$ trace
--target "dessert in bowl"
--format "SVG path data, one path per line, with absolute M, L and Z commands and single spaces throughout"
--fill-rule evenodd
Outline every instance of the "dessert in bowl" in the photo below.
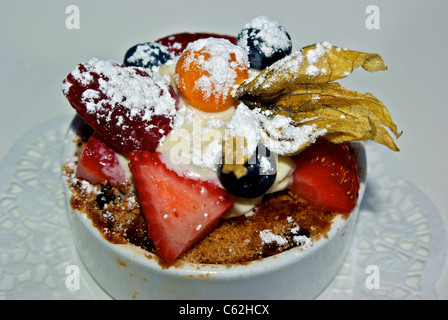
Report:
M 94 59 L 80 65 L 63 80 L 62 91 L 78 114 L 68 132 L 63 154 L 63 172 L 73 236 L 79 255 L 87 269 L 103 289 L 116 299 L 206 299 L 313 298 L 328 284 L 341 266 L 350 244 L 365 185 L 366 163 L 362 140 L 370 139 L 399 150 L 385 128 L 399 136 L 387 110 L 381 102 L 370 94 L 361 94 L 342 87 L 334 81 L 349 75 L 357 66 L 372 71 L 385 70 L 385 65 L 378 55 L 344 49 L 321 42 L 292 53 L 290 36 L 278 22 L 263 16 L 251 20 L 236 37 L 207 34 L 178 34 L 132 47 L 126 54 L 124 64 Z

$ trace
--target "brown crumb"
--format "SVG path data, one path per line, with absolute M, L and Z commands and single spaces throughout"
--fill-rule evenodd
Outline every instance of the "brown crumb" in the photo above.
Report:
M 297 236 L 305 236 L 314 241 L 327 234 L 330 229 L 332 220 L 336 214 L 322 210 L 312 206 L 287 190 L 265 196 L 262 201 L 254 210 L 254 214 L 230 219 L 223 219 L 213 231 L 177 260 L 180 262 L 185 262 L 215 264 L 227 264 L 246 263 L 264 257 L 273 255 L 299 245 L 293 240 Z M 152 252 L 152 242 L 147 236 L 147 224 L 141 212 L 137 197 L 132 190 L 119 190 L 114 187 L 103 185 L 88 185 L 77 179 L 73 179 L 74 170 L 70 167 L 65 165 L 64 172 L 73 194 L 71 201 L 72 207 L 86 214 L 107 240 L 116 244 L 130 243 Z M 275 241 L 263 242 L 260 232 L 265 232 L 280 237 L 280 243 Z
M 185 261 L 192 262 L 229 264 L 242 263 L 273 255 L 296 246 L 293 237 L 302 235 L 311 238 L 314 242 L 329 231 L 334 214 L 320 210 L 310 205 L 302 199 L 296 197 L 288 191 L 267 195 L 256 209 L 255 214 L 226 220 L 222 220 L 221 224 L 211 233 L 180 258 Z M 282 237 L 285 243 L 279 244 L 275 242 L 263 243 L 260 232 L 267 230 L 272 234 Z
M 92 188 L 83 188 L 83 183 L 77 179 L 68 179 L 72 193 L 71 206 L 88 216 L 96 227 L 108 241 L 118 244 L 131 243 L 141 247 L 146 250 L 151 250 L 152 246 L 151 240 L 147 236 L 147 224 L 141 212 L 139 203 L 135 194 L 131 191 L 124 193 L 114 187 L 103 185 L 96 185 Z M 72 177 L 74 171 L 65 165 L 64 170 L 66 177 Z

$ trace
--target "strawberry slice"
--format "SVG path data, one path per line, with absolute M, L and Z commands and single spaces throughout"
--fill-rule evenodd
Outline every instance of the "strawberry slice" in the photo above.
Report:
M 359 179 L 356 161 L 346 143 L 336 144 L 321 138 L 294 158 L 296 168 L 293 174 L 293 183 L 290 190 L 312 203 L 329 211 L 344 213 L 350 212 L 354 207 L 358 198 L 359 184 Z
M 193 42 L 200 39 L 208 38 L 212 37 L 213 38 L 221 38 L 229 40 L 231 43 L 236 44 L 236 37 L 225 35 L 216 34 L 210 33 L 188 33 L 184 32 L 186 33 L 181 33 L 175 34 L 156 40 L 155 42 L 159 43 L 167 47 L 170 52 L 175 56 L 180 56 L 190 42 Z
M 125 154 L 135 150 L 149 150 L 154 151 L 163 137 L 171 131 L 174 117 L 176 113 L 176 103 L 168 80 L 157 74 L 149 73 L 143 69 L 134 67 L 126 67 L 115 62 L 92 59 L 88 62 L 80 65 L 64 79 L 62 86 L 63 92 L 72 106 L 77 112 L 104 140 L 118 151 Z
M 211 182 L 192 179 L 180 176 L 174 171 L 167 168 L 160 158 L 160 154 L 143 151 L 135 151 L 130 154 L 130 167 L 134 183 L 142 209 L 144 215 L 148 224 L 148 233 L 152 239 L 157 254 L 169 264 L 175 260 L 183 253 L 208 234 L 218 223 L 221 218 L 233 205 L 234 197 L 228 194 L 225 190 Z
M 117 153 L 98 136 L 95 132 L 89 139 L 85 146 L 81 155 L 77 166 L 75 175 L 77 178 L 84 179 L 94 184 L 102 183 L 106 183 L 119 188 L 129 184 L 129 182 L 126 177 L 126 174 L 123 168 L 120 164 Z

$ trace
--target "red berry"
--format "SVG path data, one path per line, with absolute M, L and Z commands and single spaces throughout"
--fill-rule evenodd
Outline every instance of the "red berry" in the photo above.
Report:
M 130 154 L 130 167 L 134 183 L 142 209 L 148 225 L 148 232 L 153 242 L 157 254 L 169 264 L 171 263 L 209 233 L 219 222 L 220 218 L 234 205 L 234 197 L 230 195 L 221 187 L 211 182 L 193 179 L 179 176 L 176 172 L 168 169 L 160 159 L 160 154 L 143 151 L 135 151 Z
M 116 187 L 120 187 L 129 184 L 124 170 L 121 166 L 116 152 L 100 138 L 97 134 L 93 134 L 88 140 L 79 159 L 75 175 L 77 178 L 84 179 L 94 184 L 102 183 L 105 184 L 109 184 Z
M 296 168 L 293 175 L 294 178 L 291 190 L 311 203 L 324 209 L 330 211 L 343 213 L 347 213 L 353 210 L 358 198 L 359 184 L 359 179 L 356 161 L 346 143 L 336 144 L 321 138 L 297 156 L 294 157 Z
M 209 33 L 179 33 L 175 34 L 156 40 L 155 42 L 159 43 L 166 46 L 171 53 L 175 56 L 179 56 L 185 49 L 190 42 L 193 42 L 199 39 L 210 38 L 221 38 L 229 40 L 231 43 L 236 44 L 236 37 L 232 36 L 224 35 Z
M 97 60 L 92 60 L 87 63 L 79 65 L 73 72 L 69 74 L 63 82 L 63 91 L 72 106 L 83 119 L 109 144 L 120 152 L 126 154 L 134 150 L 149 150 L 154 151 L 163 137 L 171 131 L 173 119 L 176 112 L 176 102 L 173 96 L 173 91 L 168 81 L 154 74 L 150 74 L 143 69 L 124 66 L 114 62 Z

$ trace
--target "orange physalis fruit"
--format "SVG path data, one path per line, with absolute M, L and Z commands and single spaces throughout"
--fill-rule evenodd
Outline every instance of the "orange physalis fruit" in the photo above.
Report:
M 175 78 L 179 92 L 189 105 L 206 112 L 220 112 L 228 109 L 234 105 L 234 99 L 231 94 L 234 88 L 248 78 L 250 68 L 247 54 L 244 50 L 225 39 L 211 38 L 197 40 L 189 44 L 178 60 L 175 71 Z

